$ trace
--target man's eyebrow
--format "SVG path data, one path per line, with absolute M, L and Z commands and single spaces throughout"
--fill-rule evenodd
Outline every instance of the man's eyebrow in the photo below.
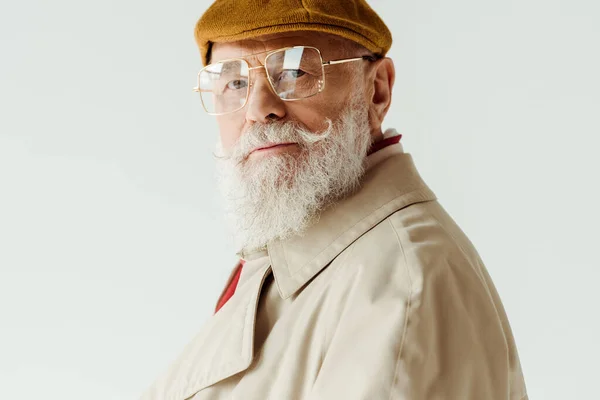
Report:
M 243 69 L 241 67 L 239 63 L 231 62 L 224 62 L 222 61 L 227 61 L 226 60 L 215 62 L 215 64 L 221 63 L 221 67 L 217 70 L 213 71 L 213 73 L 221 75 L 224 74 L 229 74 L 233 73 L 240 74 Z

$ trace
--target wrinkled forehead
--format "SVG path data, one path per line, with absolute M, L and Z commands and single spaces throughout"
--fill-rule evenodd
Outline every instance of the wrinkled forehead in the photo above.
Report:
M 340 45 L 343 39 L 334 35 L 316 32 L 306 31 L 298 31 L 264 35 L 258 36 L 255 38 L 229 42 L 219 42 L 212 45 L 210 56 L 210 62 L 214 63 L 218 61 L 230 58 L 245 57 L 256 54 L 258 60 L 263 60 L 267 52 L 286 47 L 297 46 L 312 46 L 318 48 L 325 59 L 329 59 L 340 55 Z

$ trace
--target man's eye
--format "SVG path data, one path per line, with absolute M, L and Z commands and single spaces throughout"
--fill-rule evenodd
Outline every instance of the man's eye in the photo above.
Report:
M 247 87 L 247 81 L 242 79 L 237 79 L 239 80 L 233 80 L 228 82 L 226 86 L 227 89 L 232 90 L 238 90 L 243 89 Z
M 295 79 L 296 79 L 306 74 L 306 72 L 302 70 L 298 69 L 287 69 L 289 70 L 284 70 L 280 76 L 280 80 Z

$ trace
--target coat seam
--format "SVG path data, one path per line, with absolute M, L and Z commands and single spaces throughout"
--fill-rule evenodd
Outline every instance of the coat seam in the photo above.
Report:
M 485 291 L 488 302 L 495 314 L 496 319 L 501 322 L 500 323 L 501 332 L 504 339 L 504 343 L 506 347 L 506 359 L 507 365 L 510 365 L 510 345 L 502 321 L 502 313 L 499 311 L 494 299 L 487 281 L 481 273 L 480 269 L 476 270 L 471 261 L 471 257 L 464 246 L 463 240 L 454 235 L 440 219 L 435 211 L 428 214 L 436 221 L 437 225 L 457 246 L 460 254 L 471 268 L 472 271 Z M 511 374 L 507 374 L 507 387 L 512 387 Z M 477 251 L 475 251 L 474 257 L 476 257 L 476 261 L 484 262 Z M 525 400 L 529 397 L 526 392 L 519 400 Z
M 393 380 L 388 399 L 391 400 L 394 394 L 394 388 L 396 385 L 398 374 L 399 366 L 402 356 L 402 352 L 406 338 L 409 314 L 410 314 L 412 304 L 413 284 L 409 266 L 406 258 L 406 254 L 403 247 L 397 231 L 389 218 L 387 220 L 393 231 L 397 240 L 404 262 L 408 278 L 409 286 L 409 293 L 405 309 L 404 326 L 403 324 L 402 335 L 394 369 Z
M 479 282 L 485 291 L 489 304 L 494 311 L 496 318 L 500 323 L 500 327 L 506 350 L 506 359 L 507 365 L 510 365 L 511 358 L 509 341 L 502 322 L 501 312 L 499 311 L 494 299 L 487 281 L 479 269 L 476 271 L 472 262 L 470 262 L 471 257 L 470 256 L 464 247 L 462 241 L 453 234 L 438 217 L 435 212 L 430 212 L 431 217 L 437 222 L 437 224 L 445 234 L 452 239 L 452 242 L 456 244 L 460 253 L 478 279 Z M 509 372 L 506 378 L 506 383 L 509 388 L 512 386 L 511 375 Z M 474 256 L 478 259 L 474 260 L 484 262 L 476 250 Z

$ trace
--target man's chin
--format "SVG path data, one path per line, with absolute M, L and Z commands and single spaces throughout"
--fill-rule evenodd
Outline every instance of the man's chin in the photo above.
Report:
M 242 174 L 244 181 L 248 184 L 255 185 L 265 184 L 279 186 L 289 186 L 295 179 L 298 173 L 303 166 L 302 161 L 297 154 L 274 154 L 266 156 L 260 156 L 246 162 L 242 169 Z
M 247 180 L 246 183 L 252 186 L 257 186 L 262 187 L 269 186 L 275 189 L 290 189 L 295 181 L 297 175 L 292 171 L 272 171 L 271 173 L 267 172 L 268 176 L 261 174 L 250 175 L 245 178 Z

